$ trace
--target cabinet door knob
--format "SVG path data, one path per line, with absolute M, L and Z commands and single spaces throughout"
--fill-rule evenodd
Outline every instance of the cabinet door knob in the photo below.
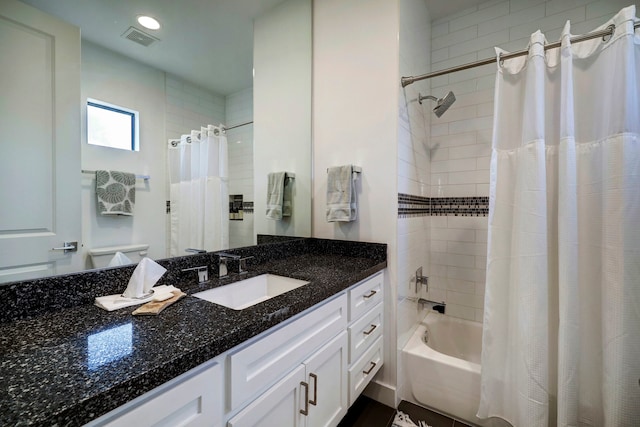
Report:
M 300 409 L 300 414 L 307 416 L 308 416 L 309 410 L 309 384 L 303 381 L 299 383 L 301 384 L 300 385 L 305 388 L 305 395 L 304 399 L 305 405 L 304 409 Z
M 362 296 L 366 299 L 373 297 L 377 292 L 378 291 L 372 290 L 371 290 L 369 294 Z
M 376 364 L 375 362 L 370 362 L 371 364 L 370 368 L 367 370 L 363 370 L 363 373 L 366 375 L 370 374 L 373 369 L 375 368 Z
M 309 377 L 314 379 L 314 396 L 313 400 L 309 400 L 309 403 L 312 405 L 316 406 L 317 404 L 317 394 L 318 378 L 316 374 L 310 372 Z

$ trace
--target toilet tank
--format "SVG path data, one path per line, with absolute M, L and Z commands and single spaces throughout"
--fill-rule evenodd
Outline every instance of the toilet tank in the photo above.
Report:
M 111 260 L 113 259 L 117 252 L 121 252 L 134 263 L 138 263 L 143 258 L 147 255 L 147 251 L 149 246 L 148 244 L 133 244 L 129 245 L 122 245 L 94 248 L 89 250 L 88 252 L 90 256 L 93 268 L 102 268 L 107 267 Z

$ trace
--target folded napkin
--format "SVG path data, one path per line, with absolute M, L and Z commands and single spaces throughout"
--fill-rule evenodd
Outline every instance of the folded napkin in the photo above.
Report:
M 353 170 L 351 165 L 344 165 L 346 166 L 332 167 L 328 169 L 327 196 L 327 202 L 326 217 L 328 222 L 345 222 L 354 221 L 357 217 L 357 201 L 355 183 L 357 175 Z
M 138 305 L 152 301 L 163 301 L 175 297 L 174 293 L 181 293 L 181 290 L 173 286 L 167 285 L 161 285 L 159 286 L 153 287 L 153 293 L 145 298 L 128 298 L 120 294 L 104 296 L 95 298 L 94 304 L 104 310 L 111 311 L 131 306 Z
M 268 219 L 277 220 L 281 220 L 283 216 L 283 209 L 284 191 L 286 172 L 276 172 L 274 173 L 269 173 L 268 177 L 267 200 L 266 215 Z
M 98 212 L 103 215 L 122 215 L 133 216 L 133 208 L 135 201 L 135 187 L 136 179 L 135 174 L 117 171 L 103 170 L 96 170 L 96 189 Z

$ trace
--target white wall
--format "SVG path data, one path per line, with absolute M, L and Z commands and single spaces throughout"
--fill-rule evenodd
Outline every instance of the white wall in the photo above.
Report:
M 374 378 L 376 399 L 395 407 L 396 361 L 396 240 L 397 184 L 398 91 L 399 81 L 398 58 L 399 11 L 397 2 L 386 0 L 325 0 L 314 2 L 313 15 L 313 219 L 313 237 L 388 243 L 388 268 L 385 277 L 385 360 L 382 371 Z M 325 214 L 326 202 L 326 171 L 329 166 L 353 164 L 363 167 L 358 186 L 359 218 L 353 223 L 327 223 Z
M 530 34 L 541 28 L 549 41 L 556 41 L 566 20 L 571 20 L 572 34 L 586 33 L 601 25 L 620 9 L 631 4 L 628 0 L 553 0 L 520 0 L 500 1 L 492 0 L 432 22 L 432 71 L 494 56 L 494 45 L 514 52 L 526 48 Z M 450 90 L 455 92 L 458 101 L 440 119 L 433 117 L 431 127 L 431 180 L 433 197 L 488 196 L 490 150 L 493 118 L 493 94 L 496 65 L 489 65 L 431 79 L 431 93 L 440 97 Z M 485 281 L 487 217 L 450 217 L 431 217 L 431 299 L 444 299 L 447 303 L 447 314 L 482 322 Z
M 397 330 L 398 370 L 397 389 L 400 397 L 405 396 L 405 379 L 402 359 L 400 352 L 410 337 L 420 319 L 426 314 L 417 308 L 417 297 L 423 295 L 415 291 L 415 272 L 418 267 L 423 267 L 423 275 L 429 276 L 429 262 L 430 216 L 426 213 L 420 216 L 406 217 L 398 217 L 397 222 L 397 294 Z M 418 100 L 418 93 L 424 95 L 429 94 L 429 83 L 424 81 L 399 89 L 398 163 L 398 193 L 428 198 L 430 194 L 430 159 L 428 135 L 431 117 L 430 104 L 419 105 Z M 431 20 L 425 2 L 421 0 L 400 0 L 400 64 L 400 76 L 406 76 L 427 73 L 430 69 Z
M 85 253 L 89 248 L 136 243 L 149 243 L 149 257 L 162 258 L 167 257 L 167 227 L 165 203 L 167 199 L 166 163 L 167 141 L 202 125 L 224 122 L 225 116 L 224 98 L 204 90 L 161 71 L 83 40 L 82 45 L 82 102 L 83 108 L 81 156 L 82 169 L 112 169 L 151 175 L 148 183 L 138 179 L 136 186 L 136 200 L 133 217 L 103 217 L 96 214 L 95 177 L 83 174 L 82 184 L 83 240 Z M 90 145 L 86 144 L 86 97 L 94 98 L 140 111 L 140 152 L 131 152 Z M 90 261 L 86 258 L 85 267 L 91 267 Z
M 229 163 L 229 195 L 242 194 L 244 202 L 254 202 L 253 161 L 253 125 L 248 125 L 227 131 Z M 226 125 L 230 127 L 235 125 L 249 122 L 253 120 L 253 88 L 251 87 L 230 95 L 225 98 Z M 241 247 L 254 244 L 254 213 L 245 211 L 243 221 L 229 221 L 229 241 L 230 247 Z
M 255 211 L 254 220 L 256 233 L 296 236 L 311 236 L 311 230 L 311 172 L 309 166 L 311 162 L 311 90 L 311 0 L 288 0 L 255 20 L 254 27 L 254 194 L 261 195 L 254 201 Z M 293 188 L 292 216 L 278 221 L 266 219 L 266 194 L 268 173 L 279 171 L 295 172 L 296 176 Z
M 82 41 L 82 78 L 81 82 L 82 104 L 82 129 L 81 160 L 82 170 L 111 169 L 150 175 L 150 181 L 136 180 L 136 197 L 133 216 L 106 217 L 98 215 L 96 211 L 95 176 L 82 174 L 82 211 L 84 252 L 91 248 L 124 244 L 149 243 L 149 256 L 159 258 L 165 255 L 165 216 L 164 212 L 165 188 L 165 166 L 166 160 L 164 147 L 165 133 L 164 73 L 93 44 Z M 140 151 L 135 152 L 90 145 L 86 142 L 86 97 L 93 98 L 139 111 Z M 90 260 L 86 259 L 86 267 L 91 267 Z

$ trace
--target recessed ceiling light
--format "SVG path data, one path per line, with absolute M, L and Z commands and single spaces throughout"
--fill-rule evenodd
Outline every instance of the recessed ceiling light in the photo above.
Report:
M 158 30 L 160 27 L 160 23 L 155 18 L 148 16 L 142 15 L 137 17 L 137 20 L 139 24 L 148 29 L 153 30 Z

